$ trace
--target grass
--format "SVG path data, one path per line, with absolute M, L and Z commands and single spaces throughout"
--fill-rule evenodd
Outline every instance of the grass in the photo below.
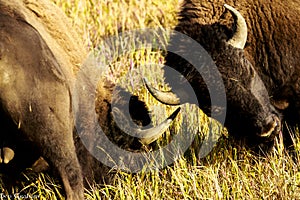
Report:
M 170 141 L 178 134 L 183 134 L 188 131 L 196 138 L 191 147 L 186 153 L 186 157 L 181 157 L 171 165 L 159 170 L 145 171 L 135 174 L 119 172 L 115 184 L 102 186 L 98 185 L 93 185 L 85 190 L 85 198 L 90 199 L 138 199 L 142 200 L 161 199 L 300 199 L 299 140 L 295 140 L 296 148 L 296 153 L 293 159 L 284 151 L 280 145 L 269 155 L 263 158 L 254 155 L 246 149 L 234 145 L 226 136 L 226 131 L 221 131 L 219 126 L 215 121 L 213 128 L 220 139 L 209 155 L 201 159 L 197 159 L 201 140 L 209 130 L 207 124 L 209 120 L 198 108 L 192 105 L 184 105 L 181 112 L 167 134 L 160 142 L 162 146 L 166 140 Z M 104 0 L 100 1 L 94 0 L 52 0 L 65 11 L 72 21 L 75 27 L 79 27 L 87 48 L 91 50 L 97 49 L 110 36 L 118 35 L 123 31 L 149 27 L 154 28 L 173 28 L 176 24 L 176 12 L 178 8 L 178 2 L 170 0 Z M 130 48 L 127 53 L 113 57 L 116 52 L 112 52 L 113 61 L 109 63 L 108 76 L 117 83 L 125 85 L 128 90 L 138 95 L 147 102 L 152 112 L 154 125 L 159 122 L 174 110 L 174 107 L 164 106 L 152 98 L 142 85 L 141 76 L 146 77 L 160 88 L 167 88 L 163 81 L 163 73 L 160 68 L 163 63 L 163 56 L 161 52 L 153 50 L 148 45 L 138 49 L 131 43 L 130 39 L 121 41 Z M 57 180 L 46 174 L 33 174 L 29 169 L 23 176 L 18 187 L 10 188 L 1 187 L 0 194 L 0 199 L 14 199 L 15 197 L 8 195 L 20 193 L 36 199 L 63 199 L 63 191 Z M 168 37 L 167 30 L 164 35 L 167 40 Z

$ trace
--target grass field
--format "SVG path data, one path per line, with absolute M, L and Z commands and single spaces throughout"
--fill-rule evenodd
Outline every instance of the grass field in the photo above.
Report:
M 187 131 L 193 133 L 196 139 L 187 152 L 185 157 L 181 157 L 171 165 L 159 170 L 134 174 L 118 172 L 115 185 L 93 185 L 85 190 L 85 198 L 90 199 L 146 199 L 262 199 L 300 199 L 299 142 L 295 139 L 296 149 L 295 157 L 291 158 L 283 149 L 282 144 L 278 144 L 274 152 L 265 157 L 259 157 L 252 154 L 247 150 L 232 143 L 225 132 L 215 121 L 213 126 L 216 135 L 221 138 L 209 155 L 201 159 L 197 159 L 200 141 L 208 130 L 207 122 L 210 120 L 196 107 L 192 105 L 184 105 L 180 114 L 164 139 L 170 140 L 176 134 L 183 134 Z M 175 27 L 177 21 L 176 14 L 180 2 L 171 0 L 61 0 L 51 0 L 63 9 L 70 18 L 75 26 L 79 27 L 87 49 L 92 50 L 97 49 L 108 38 L 126 31 L 143 28 L 158 28 L 162 29 Z M 163 62 L 163 56 L 161 52 L 152 50 L 147 45 L 143 48 L 136 48 L 130 39 L 121 41 L 124 46 L 129 46 L 130 51 L 114 60 L 109 65 L 108 75 L 111 75 L 112 79 L 119 78 L 115 82 L 126 86 L 128 90 L 138 95 L 147 102 L 152 112 L 154 124 L 159 122 L 174 110 L 174 107 L 165 106 L 154 100 L 142 85 L 141 77 L 144 76 L 161 88 L 167 87 L 163 82 L 163 71 L 159 68 Z M 16 199 L 11 194 L 23 193 L 34 199 L 62 199 L 63 190 L 58 181 L 46 174 L 34 174 L 29 172 L 23 176 L 19 187 L 11 188 L 2 187 L 0 199 Z M 165 31 L 163 40 L 167 41 L 169 31 Z

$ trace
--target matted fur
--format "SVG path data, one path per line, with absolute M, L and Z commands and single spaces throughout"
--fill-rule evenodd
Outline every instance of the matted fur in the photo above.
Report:
M 86 58 L 87 54 L 87 49 L 84 44 L 76 29 L 61 9 L 60 9 L 53 3 L 49 1 L 45 0 L 41 0 L 37 1 L 33 0 L 28 0 L 10 1 L 0 0 L 1 9 L 13 16 L 25 21 L 35 28 L 39 33 L 45 41 L 61 65 L 69 66 L 74 69 L 78 68 Z

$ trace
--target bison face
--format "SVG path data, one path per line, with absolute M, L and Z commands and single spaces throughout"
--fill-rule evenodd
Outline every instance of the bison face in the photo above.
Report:
M 280 116 L 272 105 L 269 100 L 269 96 L 264 84 L 254 69 L 252 65 L 246 58 L 242 49 L 237 48 L 225 41 L 218 40 L 220 42 L 213 45 L 217 48 L 209 52 L 222 78 L 220 81 L 214 74 L 210 74 L 210 81 L 215 83 L 220 82 L 224 85 L 226 96 L 226 102 L 216 102 L 212 105 L 209 91 L 206 83 L 200 73 L 188 62 L 172 53 L 169 53 L 166 58 L 166 64 L 182 73 L 184 77 L 184 81 L 177 81 L 181 79 L 171 74 L 171 70 L 168 67 L 165 71 L 166 75 L 166 80 L 170 83 L 173 93 L 159 91 L 154 88 L 145 80 L 146 85 L 151 94 L 160 101 L 170 105 L 186 103 L 193 103 L 198 104 L 201 109 L 210 117 L 213 111 L 216 115 L 216 108 L 219 112 L 226 111 L 225 127 L 228 129 L 229 133 L 239 139 L 245 139 L 250 146 L 255 146 L 259 144 L 269 144 L 279 132 L 281 128 Z M 187 84 L 186 79 L 192 87 L 192 91 L 185 85 Z M 191 97 L 195 93 L 197 98 Z M 214 88 L 217 93 L 218 88 Z
M 229 133 L 239 138 L 246 139 L 250 145 L 271 142 L 279 132 L 281 128 L 280 118 L 276 111 L 269 101 L 268 93 L 262 81 L 255 71 L 251 63 L 247 60 L 243 50 L 247 37 L 247 27 L 244 19 L 239 12 L 227 5 L 225 6 L 231 13 L 235 22 L 234 31 L 230 31 L 224 26 L 219 23 L 205 25 L 194 23 L 192 19 L 188 21 L 188 17 L 183 17 L 176 29 L 192 38 L 202 45 L 212 59 L 213 63 L 205 60 L 200 64 L 208 69 L 214 64 L 216 65 L 222 80 L 212 73 L 206 73 L 210 77 L 208 81 L 214 83 L 215 87 L 219 85 L 223 85 L 226 93 L 226 103 L 222 102 L 214 102 L 218 104 L 211 105 L 210 95 L 207 84 L 209 85 L 191 63 L 184 59 L 174 53 L 168 53 L 166 57 L 166 65 L 172 67 L 182 74 L 192 87 L 197 97 L 198 102 L 195 102 L 187 92 L 187 87 L 183 87 L 184 84 L 178 84 L 178 77 L 171 76 L 166 74 L 166 79 L 170 84 L 174 93 L 158 91 L 146 83 L 146 85 L 151 94 L 163 103 L 174 105 L 187 102 L 192 103 L 199 103 L 199 106 L 209 117 L 216 107 L 220 111 L 226 111 L 225 127 L 229 129 Z M 180 46 L 179 52 L 189 52 L 185 54 L 196 54 L 191 49 L 190 44 Z M 171 39 L 170 43 L 171 47 L 177 44 Z M 228 33 L 232 35 L 228 41 Z M 214 91 L 219 92 L 218 87 Z M 169 73 L 167 69 L 166 73 Z

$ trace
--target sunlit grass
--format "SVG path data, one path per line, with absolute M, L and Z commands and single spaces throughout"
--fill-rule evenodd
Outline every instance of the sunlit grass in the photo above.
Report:
M 143 199 L 147 200 L 158 199 L 300 199 L 299 140 L 295 139 L 296 154 L 293 158 L 282 150 L 280 146 L 271 154 L 263 158 L 251 154 L 247 149 L 241 148 L 231 142 L 226 135 L 226 131 L 219 131 L 220 127 L 215 121 L 213 127 L 219 141 L 211 152 L 204 158 L 198 159 L 199 147 L 208 130 L 209 119 L 194 105 L 184 105 L 181 112 L 170 129 L 159 142 L 159 145 L 164 145 L 172 140 L 179 133 L 185 141 L 184 134 L 189 132 L 195 139 L 190 148 L 185 153 L 185 157 L 181 157 L 171 165 L 160 170 L 144 171 L 137 174 L 133 174 L 122 172 L 117 173 L 116 183 L 112 185 L 92 185 L 85 190 L 85 198 L 90 199 Z M 105 0 L 101 1 L 93 0 L 52 0 L 62 8 L 73 23 L 77 27 L 84 39 L 87 48 L 97 52 L 107 38 L 119 34 L 124 31 L 149 27 L 158 29 L 171 28 L 176 24 L 176 12 L 179 2 L 171 0 Z M 163 72 L 160 67 L 163 63 L 163 53 L 152 49 L 148 44 L 142 48 L 136 48 L 130 41 L 120 41 L 129 49 L 125 54 L 119 55 L 118 51 L 112 51 L 106 76 L 113 81 L 123 86 L 128 90 L 136 94 L 149 105 L 152 116 L 153 123 L 157 124 L 169 115 L 176 108 L 168 106 L 164 106 L 154 99 L 143 87 L 142 77 L 147 77 L 150 82 L 163 90 L 169 87 L 164 83 Z M 37 174 L 25 173 L 22 179 L 23 182 L 14 188 L 1 187 L 0 193 L 4 195 L 1 199 L 10 194 L 17 193 L 27 194 L 38 199 L 61 199 L 64 191 L 58 181 L 45 174 Z M 162 40 L 167 41 L 168 35 L 167 30 Z
M 178 6 L 178 1 L 158 0 L 140 0 L 142 1 L 134 0 L 106 0 L 102 1 L 92 0 L 53 0 L 56 4 L 60 6 L 72 20 L 74 24 L 79 27 L 87 44 L 91 47 L 96 47 L 104 36 L 116 35 L 120 32 L 128 30 L 139 29 L 149 27 L 173 27 L 176 23 L 176 13 Z

